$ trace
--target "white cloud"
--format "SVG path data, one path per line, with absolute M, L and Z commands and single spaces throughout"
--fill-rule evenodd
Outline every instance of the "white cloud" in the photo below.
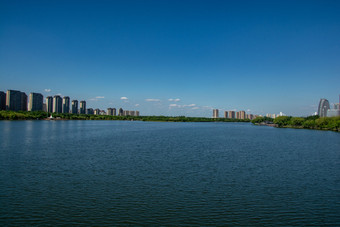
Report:
M 183 105 L 183 107 L 193 107 L 197 105 L 195 104 L 191 104 L 187 105 Z
M 247 112 L 250 112 L 252 110 L 248 109 L 247 108 Z
M 96 99 L 104 99 L 106 97 L 102 96 L 97 96 Z
M 193 107 L 192 110 L 200 109 L 199 108 L 199 107 Z
M 128 100 L 128 98 L 126 97 L 122 97 L 119 99 L 124 100 Z
M 169 100 L 168 98 L 168 101 L 173 102 L 179 102 L 181 100 L 178 98 L 174 99 L 170 98 Z
M 152 102 L 160 102 L 160 99 L 145 99 L 145 101 Z
M 174 104 L 170 104 L 169 107 L 180 107 L 180 105 Z
M 141 105 L 139 104 L 135 104 L 136 107 Z
M 51 92 L 51 89 L 44 89 L 45 92 Z

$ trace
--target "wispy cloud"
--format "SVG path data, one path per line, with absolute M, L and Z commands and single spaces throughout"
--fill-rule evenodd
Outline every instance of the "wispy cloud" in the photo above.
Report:
M 168 101 L 173 102 L 179 102 L 181 100 L 178 98 L 175 99 L 171 98 L 169 99 L 168 100 Z
M 200 109 L 199 108 L 199 107 L 193 107 L 192 110 Z
M 162 100 L 158 99 L 145 99 L 145 101 L 150 102 L 159 102 Z
M 104 99 L 106 97 L 102 96 L 97 96 L 96 99 Z
M 62 96 L 62 95 L 63 94 L 59 93 L 55 95 Z
M 44 89 L 45 92 L 51 92 L 51 89 Z
M 193 107 L 197 105 L 195 104 L 191 104 L 187 105 L 183 105 L 183 107 Z
M 88 100 L 90 101 L 97 101 L 99 100 L 95 98 L 91 98 L 91 99 Z
M 126 97 L 122 97 L 119 99 L 124 100 L 128 100 L 128 98 Z
M 139 104 L 135 104 L 136 107 L 141 105 Z
M 173 107 L 180 107 L 180 105 L 174 104 L 170 104 L 169 106 L 170 108 Z

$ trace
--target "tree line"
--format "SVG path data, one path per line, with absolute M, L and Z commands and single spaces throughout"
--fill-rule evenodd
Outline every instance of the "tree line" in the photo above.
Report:
M 217 118 L 194 117 L 176 116 L 122 116 L 100 115 L 77 114 L 63 113 L 53 113 L 52 115 L 54 119 L 73 120 L 124 120 L 149 121 L 172 122 L 250 122 L 250 119 L 243 119 Z M 41 120 L 46 119 L 52 114 L 47 112 L 39 111 L 35 111 L 31 112 L 25 111 L 20 111 L 16 112 L 12 111 L 0 111 L 0 120 Z
M 280 116 L 274 119 L 273 118 L 263 117 L 258 117 L 250 121 L 254 124 L 258 124 L 265 123 L 265 124 L 272 123 L 277 125 L 277 127 L 301 128 L 310 129 L 329 130 L 336 131 L 340 131 L 340 116 L 334 117 L 320 117 L 318 115 L 314 116 L 304 117 Z

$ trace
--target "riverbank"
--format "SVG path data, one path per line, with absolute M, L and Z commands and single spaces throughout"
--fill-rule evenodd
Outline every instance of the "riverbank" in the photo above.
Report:
M 334 117 L 324 117 L 320 118 L 319 116 L 299 117 L 283 116 L 281 116 L 274 119 L 266 117 L 259 117 L 251 121 L 253 124 L 258 125 L 273 126 L 271 127 L 285 128 L 304 129 L 323 130 L 340 132 L 340 116 Z
M 52 114 L 54 120 L 116 120 L 139 121 L 144 121 L 167 122 L 251 122 L 247 119 L 243 120 L 239 119 L 220 118 L 214 119 L 216 118 L 193 117 L 177 116 L 121 116 L 99 115 L 75 114 L 57 114 Z M 48 113 L 40 111 L 32 112 L 28 112 L 0 111 L 0 120 L 50 120 L 51 113 Z

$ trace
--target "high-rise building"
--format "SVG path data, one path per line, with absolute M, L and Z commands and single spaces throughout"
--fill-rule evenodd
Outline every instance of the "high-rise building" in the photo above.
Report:
M 107 115 L 115 116 L 116 114 L 116 109 L 114 108 L 108 108 L 107 111 Z
M 331 108 L 330 107 L 329 103 L 327 99 L 320 99 L 318 110 L 318 115 L 321 117 L 326 117 L 327 115 L 327 110 Z
M 86 114 L 86 101 L 80 101 L 80 111 L 79 109 L 80 114 Z
M 6 110 L 18 111 L 22 110 L 22 92 L 15 90 L 8 90 L 6 94 Z
M 53 99 L 53 113 L 62 113 L 62 99 L 59 95 L 55 95 Z
M 62 102 L 62 113 L 69 113 L 70 111 L 70 98 L 68 96 L 64 96 Z
M 335 103 L 334 105 L 334 109 L 340 109 L 340 103 Z
M 23 111 L 27 111 L 27 95 L 23 92 L 21 92 L 21 110 Z
M 95 114 L 94 113 L 94 110 L 91 108 L 90 108 L 86 110 L 86 114 L 91 115 Z
M 224 111 L 224 118 L 228 118 L 228 111 Z
M 42 111 L 43 109 L 43 95 L 39 93 L 30 93 L 29 98 L 29 102 L 28 111 Z
M 76 100 L 72 100 L 72 107 L 70 108 L 72 108 L 71 112 L 73 113 L 71 114 L 78 114 L 78 101 Z
M 245 111 L 240 111 L 240 118 L 238 119 L 246 119 L 246 115 Z
M 217 109 L 213 109 L 213 118 L 219 118 L 219 110 Z
M 94 115 L 99 115 L 100 113 L 100 109 L 95 109 L 94 111 Z
M 0 91 L 0 110 L 6 110 L 6 93 L 2 91 Z
M 235 119 L 235 111 L 229 111 L 228 113 L 228 117 L 232 119 Z
M 135 111 L 135 116 L 139 116 L 140 112 L 139 114 L 139 111 Z
M 118 112 L 118 116 L 124 116 L 124 111 L 121 107 Z
M 46 96 L 46 102 L 45 100 L 46 104 L 46 112 L 51 113 L 53 112 L 53 98 L 52 96 L 48 96 L 47 98 Z

